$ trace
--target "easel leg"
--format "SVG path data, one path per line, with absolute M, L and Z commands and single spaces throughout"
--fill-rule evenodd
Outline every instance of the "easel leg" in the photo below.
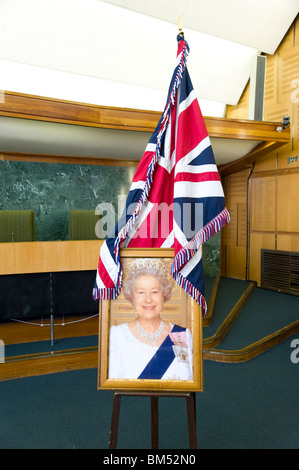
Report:
M 114 394 L 113 401 L 112 416 L 111 421 L 110 436 L 109 445 L 109 449 L 116 449 L 117 445 L 118 430 L 119 420 L 120 407 L 121 395 L 115 392 Z
M 158 397 L 156 396 L 151 396 L 151 435 L 152 449 L 158 449 Z
M 151 439 L 152 449 L 158 449 L 158 396 L 180 396 L 186 398 L 188 424 L 189 440 L 189 445 L 190 449 L 197 449 L 196 417 L 196 409 L 195 392 L 188 393 L 168 395 L 161 393 L 132 393 L 114 392 L 110 434 L 109 449 L 116 449 L 117 443 L 119 420 L 121 395 L 138 396 L 151 396 Z
M 197 443 L 196 422 L 196 407 L 195 394 L 194 392 L 189 394 L 186 398 L 187 412 L 188 420 L 189 442 L 190 449 L 197 449 Z

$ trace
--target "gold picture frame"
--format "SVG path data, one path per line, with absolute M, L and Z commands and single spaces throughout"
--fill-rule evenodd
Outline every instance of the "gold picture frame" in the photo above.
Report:
M 202 336 L 202 309 L 171 277 L 170 269 L 174 256 L 174 250 L 161 248 L 123 248 L 120 253 L 123 273 L 123 284 L 126 280 L 126 274 L 131 264 L 145 260 L 146 264 L 150 259 L 155 263 L 162 263 L 166 269 L 170 280 L 173 284 L 172 298 L 165 303 L 161 317 L 165 325 L 178 325 L 187 329 L 189 337 L 191 332 L 192 358 L 177 351 L 191 351 L 179 346 L 171 346 L 167 349 L 175 351 L 176 369 L 181 368 L 186 368 L 186 361 L 190 364 L 191 376 L 183 379 L 177 376 L 165 379 L 166 374 L 159 378 L 119 377 L 110 377 L 109 371 L 115 355 L 110 344 L 110 327 L 117 326 L 130 322 L 134 324 L 133 320 L 136 316 L 130 303 L 121 292 L 115 300 L 100 300 L 99 329 L 98 385 L 98 389 L 124 391 L 159 392 L 198 392 L 203 391 L 203 359 Z M 135 337 L 135 345 L 122 346 L 121 357 L 127 352 L 135 357 L 135 352 L 132 348 L 138 345 Z M 171 336 L 172 340 L 174 335 L 168 333 L 167 338 Z M 172 367 L 175 362 L 172 359 Z M 128 352 L 123 350 L 129 348 Z M 179 335 L 175 337 L 181 339 Z M 136 357 L 140 357 L 137 352 Z

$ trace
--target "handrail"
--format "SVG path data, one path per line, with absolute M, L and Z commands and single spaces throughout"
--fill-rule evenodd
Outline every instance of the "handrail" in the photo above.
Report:
M 240 312 L 249 298 L 256 286 L 256 282 L 251 282 L 246 290 L 223 322 L 218 329 L 215 334 L 210 337 L 203 339 L 203 350 L 213 349 L 215 346 L 219 345 L 227 333 L 238 316 Z
M 98 346 L 90 346 L 92 347 L 78 348 L 70 349 L 66 350 L 50 351 L 36 353 L 16 356 L 9 356 L 5 358 L 5 363 L 21 361 L 34 359 L 49 358 L 47 357 L 62 356 L 76 354 L 81 353 L 79 354 L 90 352 L 98 352 Z
M 242 349 L 232 350 L 218 350 L 214 349 L 210 350 L 203 350 L 203 359 L 210 360 L 218 362 L 233 363 L 244 362 L 249 360 L 255 357 L 286 339 L 295 334 L 299 332 L 299 319 L 291 324 L 286 326 L 267 336 L 258 341 L 253 343 Z
M 210 325 L 212 320 L 214 309 L 215 302 L 217 295 L 219 285 L 221 276 L 219 274 L 215 279 L 212 290 L 210 298 L 208 305 L 207 315 L 203 318 L 203 327 L 206 327 Z

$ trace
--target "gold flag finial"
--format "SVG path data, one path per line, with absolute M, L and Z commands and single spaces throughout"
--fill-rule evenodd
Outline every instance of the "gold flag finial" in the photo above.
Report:
M 182 30 L 182 25 L 181 16 L 179 12 L 178 17 L 178 25 L 179 33 L 182 37 L 184 34 Z

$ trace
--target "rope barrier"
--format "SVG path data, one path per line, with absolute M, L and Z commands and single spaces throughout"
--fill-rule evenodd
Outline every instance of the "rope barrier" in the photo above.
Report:
M 65 326 L 71 324 L 89 320 L 90 319 L 95 317 L 99 315 L 97 314 L 90 316 L 89 317 L 69 322 L 58 323 L 54 323 L 54 326 Z M 10 320 L 13 321 L 26 324 L 43 327 L 46 326 L 50 327 L 51 325 L 52 324 L 47 324 L 32 322 L 25 321 L 11 318 Z

